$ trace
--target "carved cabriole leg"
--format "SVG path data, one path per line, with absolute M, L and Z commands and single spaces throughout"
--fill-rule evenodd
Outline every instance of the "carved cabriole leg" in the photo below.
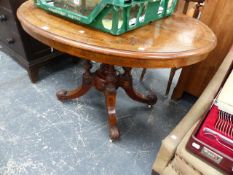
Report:
M 83 75 L 83 83 L 81 87 L 70 91 L 63 90 L 58 92 L 57 95 L 58 99 L 62 101 L 65 100 L 77 98 L 83 95 L 93 86 L 98 90 L 104 93 L 106 100 L 106 106 L 108 115 L 109 131 L 110 138 L 113 140 L 119 139 L 120 135 L 119 130 L 117 126 L 116 107 L 116 95 L 118 87 L 122 87 L 130 97 L 134 100 L 151 105 L 156 104 L 157 97 L 153 95 L 145 97 L 137 92 L 133 88 L 133 82 L 131 72 L 131 68 L 123 67 L 125 73 L 118 75 L 113 65 L 101 64 L 100 68 L 94 73 L 91 73 L 90 71 L 92 67 L 90 61 L 86 61 L 85 66 L 85 71 Z
M 92 67 L 92 63 L 91 65 L 90 61 L 85 61 L 85 66 L 84 64 L 85 71 L 83 75 L 83 78 L 81 87 L 75 89 L 70 91 L 64 90 L 62 90 L 58 91 L 56 95 L 59 100 L 61 101 L 73 99 L 77 98 L 83 95 L 92 87 L 93 81 L 93 76 L 91 72 L 90 71 Z
M 106 105 L 108 115 L 109 131 L 109 135 L 112 140 L 114 140 L 119 139 L 120 135 L 119 130 L 117 126 L 116 109 L 116 88 L 113 86 L 109 84 L 109 86 L 108 84 L 105 91 Z
M 124 71 L 125 71 L 123 75 L 120 76 L 119 81 L 119 86 L 123 88 L 129 97 L 139 102 L 145 103 L 149 105 L 154 105 L 156 103 L 157 99 L 158 98 L 154 95 L 151 95 L 145 96 L 135 91 L 133 87 L 133 81 L 131 73 L 132 68 L 123 67 Z
M 116 109 L 116 101 L 117 81 L 117 75 L 114 66 L 109 65 L 105 64 L 102 64 L 99 71 L 97 73 L 95 79 L 95 84 L 96 88 L 104 93 L 106 100 L 106 106 L 108 115 L 109 131 L 109 135 L 112 140 L 120 139 L 119 138 L 120 136 L 119 131 L 117 126 Z

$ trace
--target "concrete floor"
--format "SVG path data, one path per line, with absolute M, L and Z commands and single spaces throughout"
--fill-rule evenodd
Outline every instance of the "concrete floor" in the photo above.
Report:
M 147 106 L 134 101 L 127 97 L 124 92 L 120 89 L 117 99 L 117 113 L 120 131 L 121 131 L 121 140 L 113 143 L 109 143 L 107 120 L 104 99 L 102 94 L 93 89 L 86 95 L 77 100 L 62 103 L 57 100 L 55 94 L 57 90 L 73 88 L 80 84 L 82 71 L 81 64 L 72 64 L 69 59 L 58 61 L 41 69 L 40 74 L 41 80 L 36 84 L 32 84 L 27 76 L 27 72 L 16 63 L 7 55 L 0 51 L 0 92 L 1 96 L 0 101 L 0 174 L 3 175 L 150 175 L 152 164 L 159 149 L 162 140 L 174 127 L 182 118 L 196 100 L 188 96 L 177 102 L 170 101 L 164 94 L 168 76 L 168 70 L 148 70 L 143 84 L 138 81 L 141 70 L 136 68 L 133 73 L 136 78 L 134 84 L 138 90 L 147 92 L 152 91 L 158 94 L 158 102 L 151 110 Z

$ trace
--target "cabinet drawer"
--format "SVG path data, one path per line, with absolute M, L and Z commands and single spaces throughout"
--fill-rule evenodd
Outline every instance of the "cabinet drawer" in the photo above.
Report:
M 9 43 L 9 41 L 7 41 L 9 46 L 9 48 L 10 48 L 22 56 L 25 57 L 25 53 L 21 38 L 19 34 L 14 32 L 13 32 L 9 35 L 11 36 L 7 39 L 9 40 L 13 39 L 13 43 Z
M 13 50 L 20 55 L 24 57 L 25 57 L 25 53 L 21 39 L 18 33 L 12 32 L 7 33 L 3 38 L 0 39 L 6 44 L 6 46 L 9 48 Z
M 12 13 L 7 10 L 0 7 L 0 40 L 4 43 L 10 48 L 12 49 L 19 54 L 23 56 L 24 56 L 24 53 L 22 44 L 21 39 L 18 33 L 17 25 L 16 24 L 15 19 Z
M 14 15 L 10 12 L 1 7 L 0 8 L 0 29 L 1 31 L 7 28 L 9 32 L 10 31 L 17 31 L 17 26 Z

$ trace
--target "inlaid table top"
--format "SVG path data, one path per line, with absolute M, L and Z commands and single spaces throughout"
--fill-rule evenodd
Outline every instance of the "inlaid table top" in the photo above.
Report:
M 178 14 L 175 14 L 170 17 L 160 20 L 154 22 L 145 26 L 119 36 L 115 36 L 90 28 L 86 26 L 71 22 L 60 17 L 55 16 L 34 6 L 31 0 L 24 3 L 18 10 L 17 15 L 25 31 L 38 40 L 52 47 L 69 54 L 83 58 L 107 64 L 129 67 L 154 68 L 179 67 L 190 65 L 202 61 L 207 55 L 216 45 L 216 38 L 214 34 L 205 24 L 193 18 Z

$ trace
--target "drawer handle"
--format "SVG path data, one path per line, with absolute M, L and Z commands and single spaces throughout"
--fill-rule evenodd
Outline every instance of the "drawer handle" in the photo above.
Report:
M 3 14 L 1 15 L 0 16 L 0 21 L 2 22 L 7 21 L 7 16 Z
M 16 42 L 15 41 L 13 38 L 8 38 L 7 40 L 8 44 L 12 44 Z

